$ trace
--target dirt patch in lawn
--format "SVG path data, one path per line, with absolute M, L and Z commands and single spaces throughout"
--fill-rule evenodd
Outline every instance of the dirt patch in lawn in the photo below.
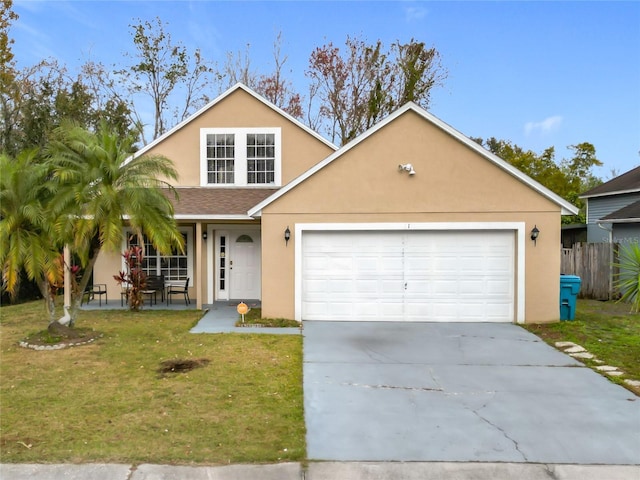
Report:
M 185 373 L 197 368 L 203 367 L 209 364 L 210 360 L 206 358 L 201 358 L 199 359 L 173 359 L 162 361 L 158 370 L 159 375 L 164 375 L 172 373 Z

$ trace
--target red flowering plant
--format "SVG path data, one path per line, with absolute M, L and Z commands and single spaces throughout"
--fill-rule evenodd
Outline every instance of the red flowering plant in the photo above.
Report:
M 143 296 L 142 292 L 146 287 L 146 282 L 147 278 L 146 273 L 142 270 L 143 254 L 143 249 L 139 246 L 132 246 L 122 254 L 127 268 L 126 272 L 120 271 L 118 275 L 114 275 L 115 281 L 123 287 L 123 292 L 126 293 L 127 300 L 130 310 L 138 311 L 143 306 Z

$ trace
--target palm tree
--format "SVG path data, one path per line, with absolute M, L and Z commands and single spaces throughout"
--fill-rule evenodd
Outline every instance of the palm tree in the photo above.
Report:
M 619 269 L 614 284 L 618 289 L 621 295 L 619 301 L 626 302 L 631 304 L 631 313 L 640 313 L 640 244 L 636 243 L 631 243 L 625 246 L 621 246 L 619 250 L 619 262 L 613 265 Z
M 58 280 L 60 274 L 59 267 L 60 249 L 51 233 L 52 226 L 47 206 L 55 194 L 54 185 L 49 182 L 49 168 L 38 159 L 38 150 L 24 150 L 14 159 L 6 155 L 0 155 L 0 264 L 2 268 L 3 287 L 13 296 L 17 295 L 20 273 L 23 269 L 30 280 L 35 280 L 44 299 L 50 322 L 55 321 L 55 308 L 51 288 L 51 284 Z
M 177 173 L 170 159 L 162 156 L 132 156 L 134 139 L 130 137 L 121 138 L 104 124 L 94 133 L 72 124 L 65 124 L 56 130 L 54 137 L 46 149 L 57 193 L 53 203 L 53 210 L 56 219 L 54 229 L 57 235 L 67 243 L 80 260 L 84 270 L 78 286 L 78 294 L 73 298 L 70 311 L 73 325 L 82 293 L 86 289 L 98 255 L 102 249 L 118 251 L 122 245 L 125 221 L 140 235 L 144 232 L 159 251 L 169 253 L 175 248 L 183 250 L 184 242 L 173 217 L 173 207 L 170 201 L 162 192 L 161 187 L 168 188 L 175 193 L 168 181 L 177 179 Z

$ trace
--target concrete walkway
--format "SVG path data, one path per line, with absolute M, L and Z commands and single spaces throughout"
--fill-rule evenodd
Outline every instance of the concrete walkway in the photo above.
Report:
M 305 467 L 298 463 L 258 465 L 205 466 L 195 467 L 142 464 L 137 466 L 106 464 L 75 465 L 0 464 L 0 479 L 5 480 L 218 480 L 428 480 L 454 479 L 459 480 L 505 480 L 509 479 L 530 480 L 636 480 L 640 477 L 640 466 L 596 466 L 499 463 L 453 463 L 449 462 L 427 463 L 414 462 L 410 463 L 388 462 L 384 463 L 340 462 L 312 463 Z
M 247 327 L 236 327 L 235 324 L 239 316 L 236 309 L 238 302 L 231 301 L 227 302 L 222 301 L 204 306 L 205 313 L 200 321 L 190 331 L 190 333 L 237 333 L 252 334 L 301 335 L 301 328 L 276 328 L 249 326 Z M 252 302 L 248 301 L 247 305 L 251 308 L 261 307 L 258 301 Z
M 191 329 L 189 333 L 233 333 L 256 334 L 295 335 L 301 335 L 301 328 L 276 328 L 249 326 L 245 327 L 236 327 L 235 323 L 239 317 L 237 310 L 238 301 L 219 301 L 212 304 L 203 305 L 204 314 L 200 321 Z M 192 299 L 191 304 L 187 306 L 184 302 L 175 301 L 169 305 L 165 303 L 144 306 L 144 311 L 161 310 L 194 310 L 196 302 Z M 92 311 L 99 310 L 123 310 L 129 307 L 117 301 L 112 300 L 107 304 L 103 301 L 101 306 L 96 300 L 82 306 L 82 310 Z M 250 308 L 259 308 L 261 305 L 259 301 L 255 300 L 246 302 Z

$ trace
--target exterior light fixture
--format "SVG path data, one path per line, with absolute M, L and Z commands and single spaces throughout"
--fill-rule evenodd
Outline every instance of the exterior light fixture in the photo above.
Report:
M 540 232 L 536 225 L 534 225 L 534 227 L 531 231 L 531 239 L 534 243 L 535 246 L 539 235 Z
M 203 231 L 202 236 L 203 240 L 206 241 L 207 239 L 207 232 L 205 231 Z
M 416 172 L 415 171 L 411 163 L 406 163 L 408 164 L 402 164 L 398 165 L 398 169 L 401 171 L 406 171 L 411 176 L 415 175 Z
M 284 233 L 285 244 L 287 247 L 289 241 L 291 237 L 291 232 L 288 226 L 287 227 Z

